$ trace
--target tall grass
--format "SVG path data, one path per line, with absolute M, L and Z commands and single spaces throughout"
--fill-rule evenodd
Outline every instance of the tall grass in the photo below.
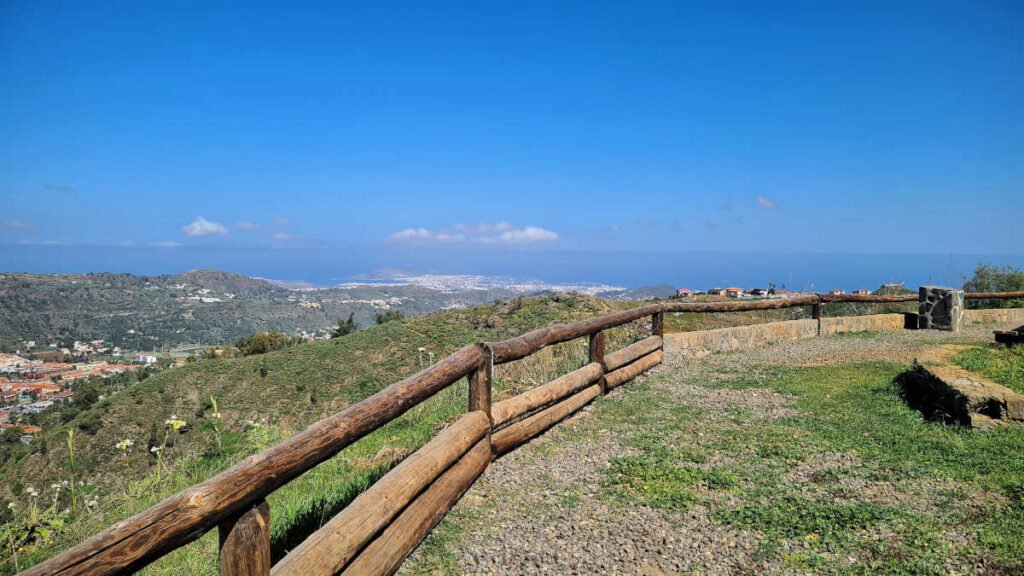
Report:
M 149 471 L 133 479 L 130 473 L 91 510 L 77 516 L 55 539 L 24 555 L 21 567 L 39 562 L 118 521 L 138 513 L 169 496 L 202 481 L 289 436 L 307 424 L 359 400 L 419 368 L 421 347 L 435 353 L 437 361 L 458 347 L 482 339 L 500 339 L 555 322 L 581 319 L 609 311 L 606 305 L 576 295 L 536 298 L 453 312 L 380 326 L 324 343 L 301 346 L 259 357 L 199 361 L 176 373 L 170 373 L 119 400 L 129 410 L 139 410 L 139 399 L 161 398 L 174 385 L 173 401 L 159 410 L 195 415 L 193 423 L 176 434 L 163 433 L 162 448 L 174 448 L 169 455 L 159 451 L 155 458 L 143 450 L 129 458 L 113 448 L 97 451 L 93 459 L 107 458 L 105 468 L 124 470 L 143 467 Z M 270 495 L 272 555 L 276 560 L 326 522 L 360 493 L 467 409 L 468 386 L 464 378 Z M 545 382 L 583 364 L 588 359 L 585 338 L 546 348 L 526 359 L 497 367 L 494 385 L 496 397 Z M 143 574 L 216 574 L 218 536 L 212 532 L 151 564 Z M 608 352 L 650 334 L 649 323 L 639 322 L 608 332 Z M 239 394 L 237 376 L 260 386 L 248 394 Z M 15 570 L 8 558 L 0 562 L 0 574 Z M 308 403 L 294 402 L 294 396 L 310 398 Z M 343 373 L 343 386 L 331 380 Z M 201 394 L 188 387 L 203 385 Z M 253 418 L 261 413 L 271 420 Z M 339 356 L 349 359 L 339 366 Z

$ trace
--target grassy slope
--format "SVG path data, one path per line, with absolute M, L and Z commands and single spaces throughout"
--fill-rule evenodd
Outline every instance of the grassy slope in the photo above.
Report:
M 1009 348 L 1001 344 L 990 344 L 971 348 L 958 353 L 952 361 L 964 368 L 981 374 L 1000 384 L 1018 392 L 1024 394 L 1024 346 Z
M 103 409 L 104 426 L 93 436 L 76 434 L 76 469 L 89 484 L 84 490 L 102 500 L 98 511 L 75 520 L 65 534 L 46 547 L 20 559 L 21 567 L 36 562 L 115 521 L 141 510 L 180 489 L 211 476 L 241 458 L 419 369 L 419 347 L 424 347 L 439 359 L 462 346 L 480 340 L 506 338 L 536 327 L 598 315 L 630 303 L 608 303 L 580 296 L 538 297 L 464 310 L 441 312 L 424 317 L 377 326 L 334 340 L 246 358 L 202 361 L 156 375 L 108 401 Z M 371 481 L 433 435 L 437 428 L 458 414 L 465 406 L 465 386 L 455 386 L 342 453 L 271 497 L 275 554 L 280 554 L 326 520 Z M 16 493 L 21 485 L 43 486 L 67 476 L 67 452 L 62 429 L 48 430 L 48 452 L 32 456 L 5 471 Z M 215 533 L 155 565 L 154 573 L 201 573 L 211 571 L 216 559 Z M 146 456 L 145 440 L 153 433 L 162 438 L 163 421 L 173 413 L 189 422 L 189 432 L 173 436 L 174 445 L 165 451 L 174 471 L 156 476 L 153 458 Z M 539 355 L 538 362 L 548 357 L 550 366 L 533 363 L 505 373 L 512 386 L 519 377 L 547 378 L 554 364 L 579 361 L 581 348 L 568 343 Z M 216 434 L 205 401 L 211 395 L 217 397 L 223 417 L 220 425 L 222 449 L 217 449 Z M 122 438 L 134 438 L 138 450 L 125 459 L 112 446 Z M 270 425 L 255 429 L 246 426 L 246 421 L 265 419 Z

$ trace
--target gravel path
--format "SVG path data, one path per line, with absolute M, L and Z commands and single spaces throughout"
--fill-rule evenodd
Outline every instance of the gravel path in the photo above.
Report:
M 453 516 L 463 531 L 447 544 L 458 573 L 497 575 L 542 574 L 633 574 L 656 575 L 688 573 L 717 574 L 760 573 L 781 568 L 757 557 L 758 535 L 735 530 L 709 519 L 707 507 L 696 505 L 685 512 L 670 515 L 639 505 L 611 506 L 596 495 L 601 490 L 611 458 L 631 454 L 612 431 L 605 430 L 581 441 L 578 429 L 594 408 L 588 407 L 550 432 L 494 463 L 457 506 Z M 959 335 L 930 331 L 902 331 L 875 335 L 814 338 L 780 344 L 767 348 L 712 355 L 696 360 L 682 358 L 667 344 L 666 363 L 648 374 L 671 374 L 673 379 L 653 378 L 656 386 L 669 391 L 683 404 L 701 407 L 712 418 L 738 408 L 754 419 L 774 419 L 795 413 L 791 397 L 766 389 L 712 389 L 683 384 L 692 379 L 749 377 L 751 365 L 809 365 L 870 360 L 911 361 L 929 346 L 941 343 L 968 343 L 991 338 L 991 327 L 971 327 Z M 793 482 L 819 468 L 849 466 L 855 463 L 852 455 L 837 455 L 794 471 Z M 419 551 L 402 567 L 400 574 L 444 573 L 421 562 Z

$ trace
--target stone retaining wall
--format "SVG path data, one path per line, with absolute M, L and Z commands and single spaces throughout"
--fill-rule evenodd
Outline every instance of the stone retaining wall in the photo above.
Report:
M 709 330 L 665 334 L 666 346 L 671 347 L 673 351 L 685 357 L 699 358 L 713 353 L 742 349 L 764 347 L 774 343 L 816 337 L 818 333 L 818 321 L 813 319 L 804 319 Z M 847 332 L 880 331 L 900 330 L 904 328 L 905 319 L 903 314 L 882 314 L 865 316 L 822 318 L 821 335 L 832 335 Z
M 665 334 L 666 345 L 672 347 L 683 356 L 697 358 L 713 353 L 741 349 L 763 347 L 773 343 L 817 336 L 817 321 L 812 319 L 784 321 L 728 328 Z
M 1024 308 L 1003 308 L 999 309 L 968 309 L 963 311 L 963 322 L 969 324 L 1004 324 L 1015 323 L 1019 325 L 1024 323 Z
M 894 313 L 890 314 L 880 314 L 860 316 L 828 317 L 822 318 L 821 335 L 831 335 L 848 332 L 885 331 L 902 330 L 905 326 L 905 315 L 901 313 Z

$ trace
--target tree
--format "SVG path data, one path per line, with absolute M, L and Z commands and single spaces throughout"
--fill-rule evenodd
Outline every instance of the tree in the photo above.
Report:
M 258 354 L 263 354 L 271 351 L 283 349 L 292 346 L 295 342 L 291 337 L 281 332 L 261 332 L 251 336 L 240 338 L 236 345 L 244 356 L 248 356 Z
M 979 264 L 975 269 L 973 277 L 966 281 L 963 287 L 966 292 L 1008 292 L 1024 291 L 1024 270 L 1009 266 L 997 266 L 989 264 Z M 987 301 L 985 307 L 1019 307 L 1024 306 L 1024 299 L 1000 299 Z M 971 300 L 971 304 L 981 304 L 976 300 Z
M 354 318 L 354 313 L 350 313 L 347 319 L 343 321 L 339 319 L 338 322 L 337 327 L 332 330 L 331 334 L 331 338 L 338 338 L 352 333 L 358 330 L 358 326 Z
M 396 309 L 388 309 L 388 310 L 376 314 L 376 322 L 378 325 L 393 321 L 399 321 L 405 318 L 402 312 Z

